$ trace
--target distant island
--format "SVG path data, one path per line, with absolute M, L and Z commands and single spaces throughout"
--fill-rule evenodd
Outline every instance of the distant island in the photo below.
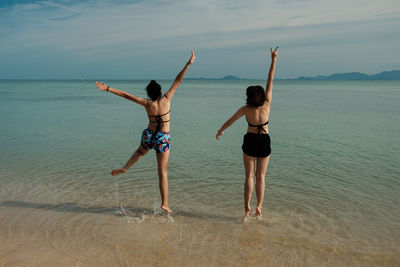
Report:
M 229 75 L 219 78 L 208 78 L 204 77 L 196 78 L 185 78 L 188 80 L 249 80 L 247 79 L 239 78 L 239 77 L 231 75 Z
M 293 78 L 281 79 L 277 78 L 276 80 L 282 80 L 280 81 L 291 80 L 314 81 L 350 81 L 373 80 L 400 80 L 400 70 L 393 70 L 391 71 L 386 71 L 375 74 L 370 75 L 358 72 L 342 73 L 337 73 L 325 76 L 320 75 L 316 76 L 310 77 L 301 76 L 297 78 Z M 229 75 L 219 78 L 208 78 L 204 77 L 196 78 L 187 78 L 187 80 L 256 80 L 254 79 L 241 78 L 236 76 Z
M 318 76 L 310 77 L 306 77 L 302 76 L 294 79 L 282 79 L 285 80 L 303 80 L 307 81 L 308 80 L 312 81 L 317 80 L 330 80 L 335 81 L 333 80 L 342 81 L 350 81 L 355 80 L 353 81 L 368 80 L 400 80 L 400 70 L 394 70 L 390 71 L 386 71 L 375 74 L 370 75 L 358 72 L 342 73 L 336 73 L 331 75 L 325 76 L 320 75 Z

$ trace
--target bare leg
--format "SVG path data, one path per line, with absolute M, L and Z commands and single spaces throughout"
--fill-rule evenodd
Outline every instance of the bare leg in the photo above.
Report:
M 266 157 L 257 158 L 256 179 L 256 193 L 257 199 L 256 216 L 261 216 L 262 205 L 264 197 L 265 187 L 265 177 L 270 157 L 270 156 Z
M 245 212 L 245 216 L 247 216 L 251 215 L 251 211 L 250 202 L 253 190 L 254 178 L 255 161 L 255 157 L 249 156 L 247 154 L 243 153 L 243 158 L 245 170 L 245 175 L 246 177 L 244 185 L 244 196 Z
M 158 168 L 159 182 L 159 186 L 162 200 L 161 209 L 162 209 L 167 212 L 173 212 L 169 209 L 168 204 L 168 173 L 169 155 L 170 151 L 169 150 L 163 153 L 156 152 Z
M 134 164 L 148 152 L 149 151 L 141 146 L 143 145 L 140 145 L 136 151 L 135 149 L 135 151 L 127 162 L 122 169 L 116 169 L 112 170 L 111 175 L 114 176 L 119 174 L 124 173 Z

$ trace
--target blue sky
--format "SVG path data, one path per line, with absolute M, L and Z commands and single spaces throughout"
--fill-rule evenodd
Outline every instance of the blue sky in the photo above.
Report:
M 172 79 L 188 59 L 191 49 L 195 50 L 197 59 L 187 76 L 218 78 L 229 74 L 249 78 L 265 78 L 268 63 L 266 54 L 270 47 L 280 45 L 276 77 L 281 78 L 321 75 L 342 72 L 358 71 L 371 74 L 385 70 L 400 69 L 400 0 L 338 0 L 334 1 L 316 0 L 260 0 L 248 1 L 232 0 L 170 1 L 154 0 L 118 1 L 105 0 L 95 1 L 53 0 L 35 1 L 11 1 L 1 0 L 0 5 L 0 79 L 32 79 L 75 79 Z

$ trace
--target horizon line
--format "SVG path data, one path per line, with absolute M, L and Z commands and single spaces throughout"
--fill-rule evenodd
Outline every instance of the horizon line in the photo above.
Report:
M 92 78 L 0 78 L 0 80 L 17 80 L 36 81 L 34 80 L 41 81 L 46 81 L 44 80 L 53 81 L 69 80 L 78 81 L 78 80 L 85 81 L 91 81 L 114 80 L 141 81 L 152 80 L 159 80 L 170 81 L 175 79 L 173 78 L 164 79 L 156 78 L 158 79 L 150 78 L 137 79 L 127 78 L 104 78 L 100 79 Z M 274 78 L 274 80 L 299 80 L 303 78 L 328 77 L 337 74 L 362 74 L 370 76 L 380 74 L 385 72 L 400 71 L 400 70 L 396 69 L 387 70 L 372 74 L 368 74 L 354 71 L 355 72 L 350 72 L 334 73 L 326 75 L 303 76 L 299 76 L 295 78 Z M 227 81 L 232 80 L 230 81 L 239 80 L 265 80 L 268 78 L 244 78 L 237 76 L 229 74 L 222 77 L 217 78 L 205 77 L 188 77 L 183 79 L 190 80 L 223 80 Z

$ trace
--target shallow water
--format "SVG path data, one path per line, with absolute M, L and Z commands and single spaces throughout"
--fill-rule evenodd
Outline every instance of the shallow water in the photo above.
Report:
M 269 128 L 272 141 L 272 153 L 267 175 L 263 218 L 243 221 L 243 189 L 244 175 L 241 146 L 247 123 L 242 119 L 227 130 L 220 141 L 215 141 L 215 134 L 220 125 L 244 103 L 246 86 L 263 81 L 193 81 L 185 80 L 172 102 L 171 153 L 169 175 L 169 202 L 174 214 L 167 216 L 161 212 L 155 156 L 152 151 L 122 176 L 109 177 L 110 170 L 123 165 L 138 145 L 147 120 L 144 110 L 140 106 L 105 92 L 98 92 L 92 81 L 0 81 L 0 240 L 0 263 L 7 265 L 85 265 L 119 266 L 123 265 L 212 266 L 224 265 L 241 266 L 263 265 L 272 266 L 339 266 L 400 266 L 400 207 L 400 167 L 400 105 L 400 82 L 275 82 Z M 110 81 L 112 86 L 144 97 L 146 81 Z M 168 88 L 170 81 L 161 81 L 162 88 Z

